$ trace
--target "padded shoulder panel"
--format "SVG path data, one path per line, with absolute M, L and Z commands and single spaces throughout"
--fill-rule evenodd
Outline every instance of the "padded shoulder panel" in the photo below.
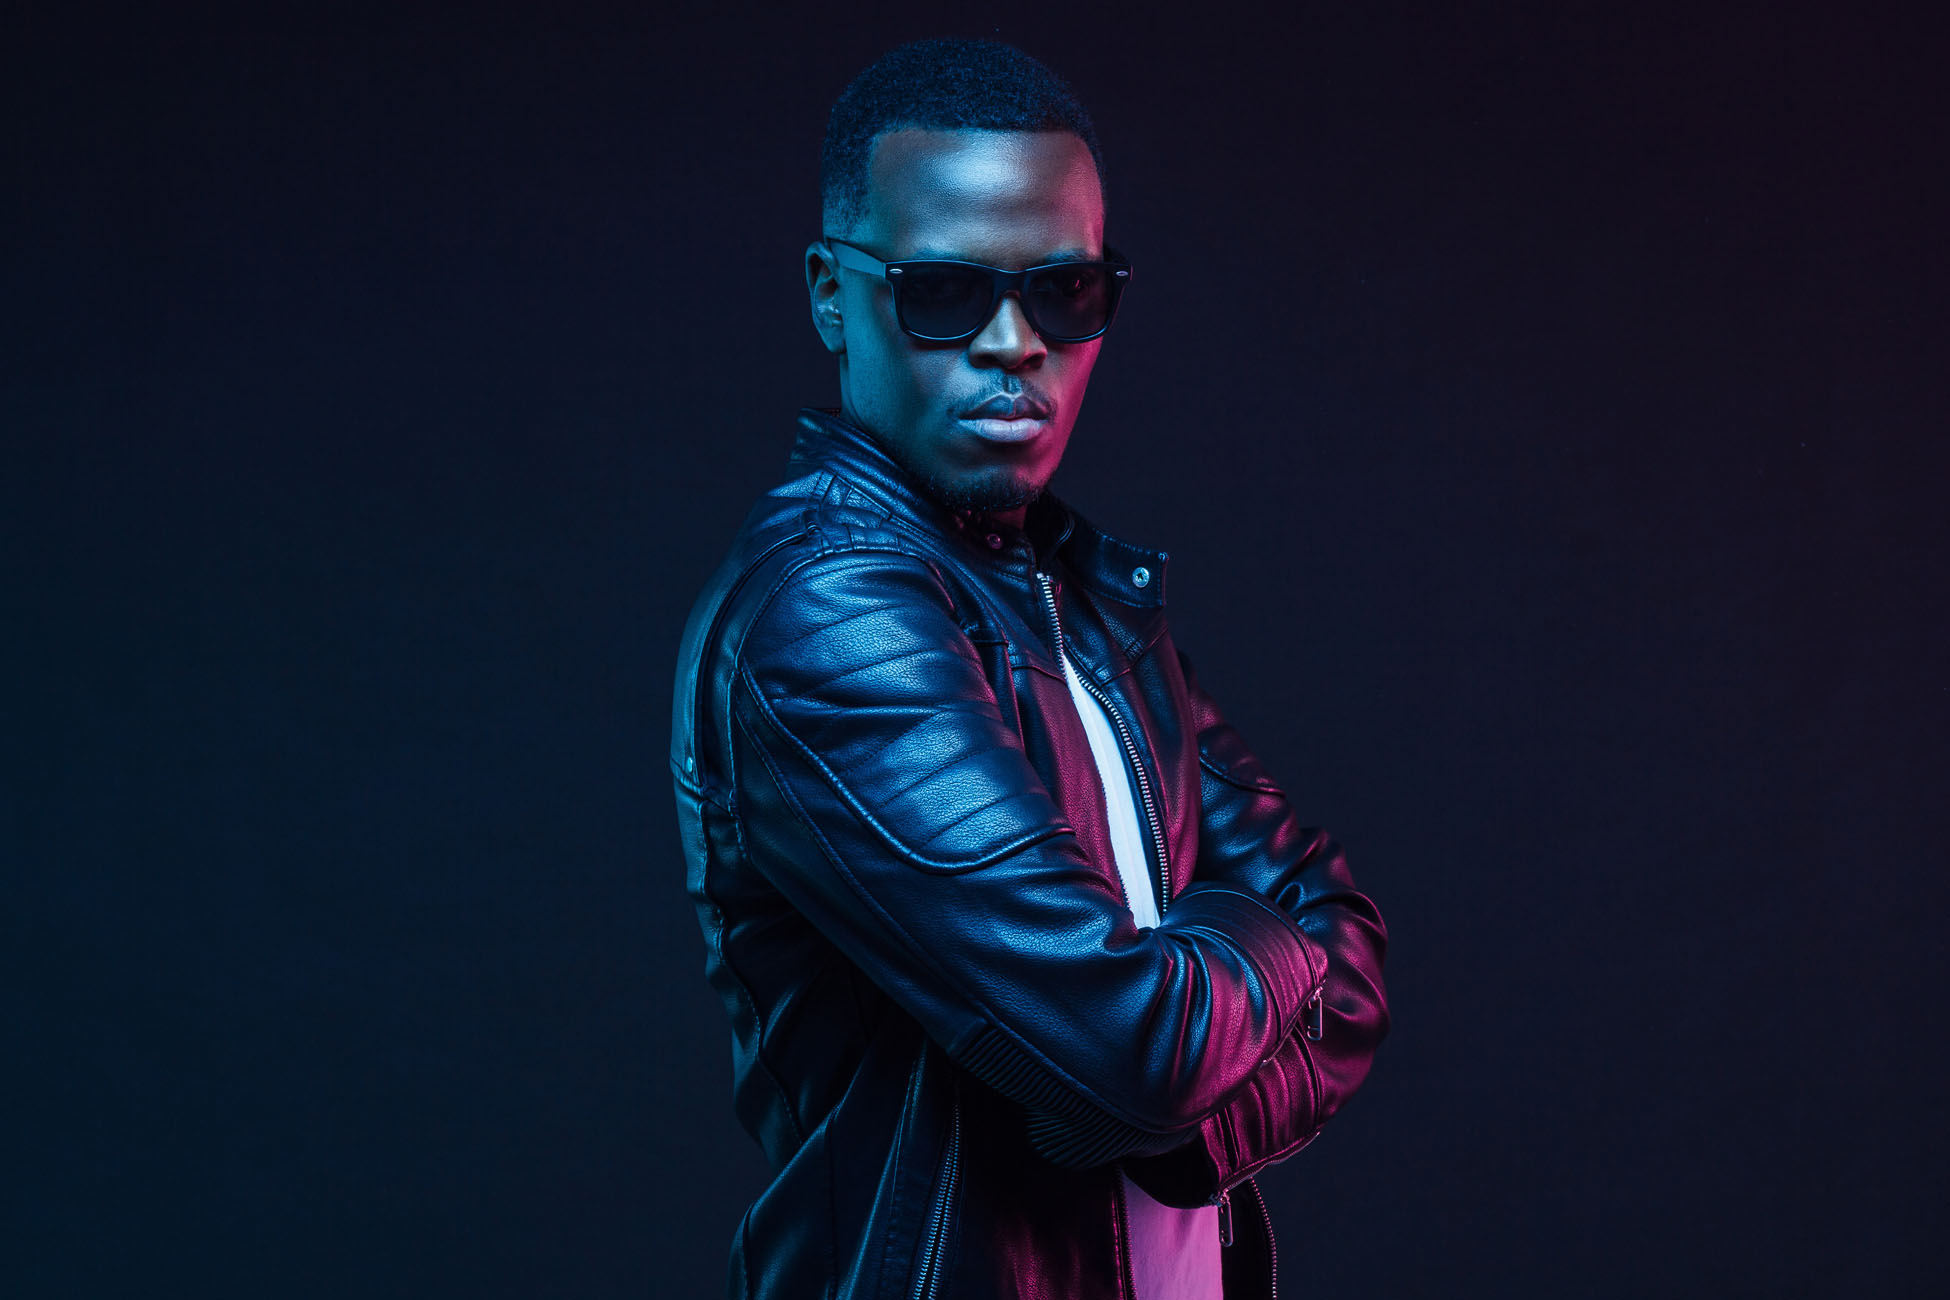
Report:
M 1023 752 L 1019 736 L 1006 721 L 942 576 L 930 562 L 895 549 L 858 546 L 814 557 L 784 573 L 747 634 L 742 657 L 752 692 L 773 723 L 822 772 L 831 788 L 915 867 L 951 871 L 974 869 L 1070 828 Z

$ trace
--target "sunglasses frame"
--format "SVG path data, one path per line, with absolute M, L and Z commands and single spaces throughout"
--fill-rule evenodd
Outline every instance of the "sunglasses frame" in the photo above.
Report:
M 941 343 L 960 342 L 978 335 L 993 318 L 1003 297 L 1014 291 L 1031 328 L 1048 343 L 1080 343 L 1103 336 L 1114 320 L 1123 290 L 1130 284 L 1133 267 L 1107 246 L 1104 251 L 1108 260 L 1055 262 L 1012 271 L 983 264 L 947 259 L 908 259 L 890 262 L 880 261 L 864 250 L 840 240 L 828 238 L 824 241 L 835 250 L 835 261 L 842 267 L 884 277 L 892 289 L 896 319 L 904 333 L 920 341 Z M 908 325 L 902 305 L 902 277 L 921 268 L 947 267 L 982 272 L 989 284 L 992 296 L 977 325 L 962 333 L 946 337 L 920 333 Z M 1104 324 L 1093 332 L 1078 336 L 1064 336 L 1045 331 L 1037 321 L 1031 302 L 1024 292 L 1031 277 L 1046 272 L 1080 267 L 1102 268 L 1110 273 L 1109 304 Z

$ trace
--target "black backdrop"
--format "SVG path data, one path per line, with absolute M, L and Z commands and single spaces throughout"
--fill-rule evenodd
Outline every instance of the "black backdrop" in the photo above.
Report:
M 943 18 L 892 5 L 654 19 L 643 6 L 494 15 L 483 7 L 87 11 L 40 4 L 5 20 L 3 737 L 8 1122 L 0 1286 L 6 1295 L 714 1296 L 734 1222 L 764 1171 L 729 1110 L 728 1036 L 683 887 L 663 755 L 673 646 L 690 598 L 789 444 L 791 411 L 835 393 L 800 286 L 825 108 L 847 77 L 890 43 L 926 34 L 1000 35 L 1053 62 L 1093 107 L 1109 154 L 1111 234 L 1141 268 L 1056 486 L 1107 528 L 1171 550 L 1178 639 L 1309 816 L 1334 829 L 1391 923 L 1395 1028 L 1366 1090 L 1304 1156 L 1266 1175 L 1290 1294 L 1920 1294 L 1943 1227 L 1943 920 L 1947 777 L 1943 59 L 1920 26 L 1788 7 L 1303 6 L 1272 24 L 1205 5 L 1176 15 L 1097 5 Z

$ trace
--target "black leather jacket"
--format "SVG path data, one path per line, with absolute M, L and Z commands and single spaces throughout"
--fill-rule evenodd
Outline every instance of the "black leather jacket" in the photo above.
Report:
M 1361 1082 L 1388 1023 L 1381 978 L 1384 926 L 1330 838 L 1306 827 L 1199 686 L 1165 627 L 1166 557 L 1107 536 L 1046 495 L 1019 531 L 940 506 L 868 438 L 827 412 L 806 410 L 787 481 L 760 501 L 695 608 L 681 644 L 671 753 L 688 881 L 707 943 L 707 972 L 733 1020 L 736 1111 L 777 1174 L 736 1228 L 729 1287 L 733 1296 L 1132 1299 L 1120 1168 L 1167 1205 L 1221 1204 L 1227 1297 L 1271 1295 L 1274 1239 L 1251 1173 L 1302 1148 Z M 1056 656 L 1065 650 L 1113 718 L 1135 775 L 1162 923 L 1140 931 L 1122 899 L 1096 767 Z

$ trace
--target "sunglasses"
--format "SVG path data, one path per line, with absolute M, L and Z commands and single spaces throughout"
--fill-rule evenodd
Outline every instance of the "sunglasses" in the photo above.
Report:
M 1109 328 L 1122 292 L 1131 279 L 1132 267 L 1122 260 L 1061 262 L 1011 271 L 975 263 L 947 260 L 911 260 L 884 262 L 845 242 L 828 239 L 839 265 L 865 273 L 884 276 L 892 288 L 896 318 L 902 330 L 916 339 L 932 342 L 960 342 L 984 329 L 1005 293 L 1016 292 L 1028 322 L 1046 342 L 1075 343 L 1097 338 Z

